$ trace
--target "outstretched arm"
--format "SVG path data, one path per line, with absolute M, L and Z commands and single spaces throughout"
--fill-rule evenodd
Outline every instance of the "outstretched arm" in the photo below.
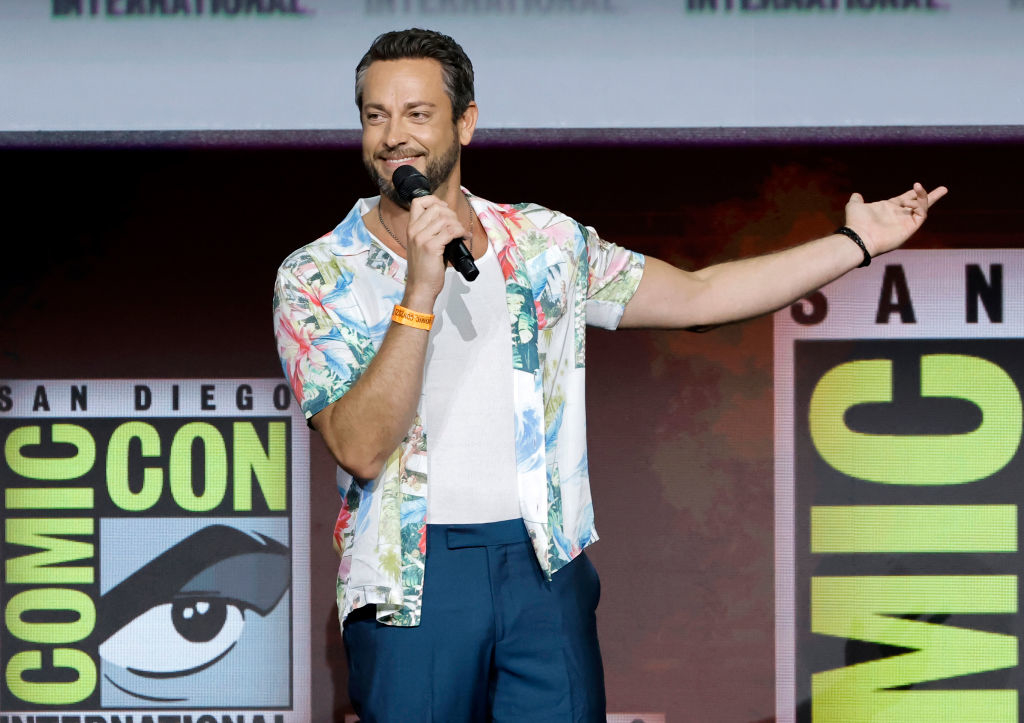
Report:
M 848 236 L 833 234 L 777 253 L 714 265 L 694 272 L 679 269 L 657 259 L 648 258 L 640 285 L 625 310 L 619 327 L 696 328 L 717 325 L 754 317 L 782 308 L 858 266 L 863 260 L 863 252 Z M 860 236 L 872 258 L 899 247 L 923 224 L 930 206 L 946 194 L 947 188 L 941 186 L 929 192 L 916 182 L 912 189 L 895 198 L 867 204 L 859 194 L 853 194 L 846 206 L 846 225 Z

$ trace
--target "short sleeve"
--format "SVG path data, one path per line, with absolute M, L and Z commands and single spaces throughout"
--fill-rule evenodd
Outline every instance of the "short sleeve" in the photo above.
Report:
M 274 329 L 282 368 L 307 419 L 344 395 L 366 369 L 375 354 L 373 341 L 352 290 L 352 271 L 341 264 L 318 260 L 308 250 L 300 250 L 287 259 L 278 271 L 274 295 Z
M 612 330 L 617 327 L 626 305 L 636 291 L 643 273 L 645 261 L 644 256 L 602 239 L 592 227 L 583 227 L 588 260 L 588 283 L 586 313 L 588 324 Z

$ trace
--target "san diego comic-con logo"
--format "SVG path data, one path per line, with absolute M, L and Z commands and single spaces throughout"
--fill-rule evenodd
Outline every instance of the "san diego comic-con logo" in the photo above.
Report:
M 71 415 L 31 417 L 31 410 L 11 408 L 19 416 L 0 416 L 0 480 L 4 489 L 3 586 L 4 624 L 0 639 L 3 676 L 0 692 L 0 711 L 223 710 L 288 710 L 294 703 L 293 577 L 292 418 L 269 406 L 262 414 L 194 415 L 182 407 L 182 416 L 160 416 L 150 397 L 143 406 L 155 416 Z M 90 411 L 84 398 L 66 411 Z M 6 399 L 17 398 L 19 391 L 4 387 Z

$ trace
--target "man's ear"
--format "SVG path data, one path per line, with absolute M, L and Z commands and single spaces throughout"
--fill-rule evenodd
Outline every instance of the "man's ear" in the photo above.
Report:
M 478 107 L 474 100 L 470 102 L 466 109 L 456 124 L 460 142 L 464 146 L 469 144 L 475 130 L 478 118 Z

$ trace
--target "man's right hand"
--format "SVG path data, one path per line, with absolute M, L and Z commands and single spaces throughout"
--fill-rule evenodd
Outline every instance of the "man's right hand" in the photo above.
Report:
M 406 253 L 408 268 L 403 306 L 425 313 L 432 312 L 434 302 L 444 285 L 445 263 L 443 256 L 444 248 L 452 239 L 467 236 L 467 231 L 455 212 L 441 199 L 431 195 L 414 199 L 411 204 L 408 224 Z

